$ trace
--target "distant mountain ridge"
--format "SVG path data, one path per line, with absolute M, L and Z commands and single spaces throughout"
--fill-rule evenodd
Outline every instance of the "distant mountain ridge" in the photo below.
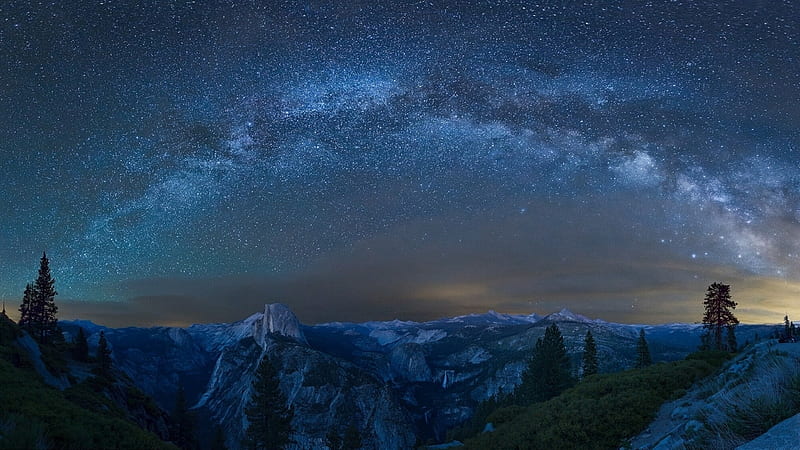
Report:
M 281 371 L 281 387 L 295 411 L 296 448 L 324 448 L 326 430 L 354 426 L 365 431 L 362 439 L 367 448 L 410 448 L 419 439 L 443 439 L 447 429 L 468 419 L 479 402 L 495 395 L 511 392 L 518 383 L 534 344 L 551 322 L 559 325 L 575 368 L 579 366 L 585 332 L 591 329 L 597 342 L 602 371 L 615 371 L 631 366 L 635 358 L 635 341 L 640 329 L 644 329 L 655 361 L 680 359 L 698 347 L 701 327 L 693 324 L 625 325 L 590 319 L 565 309 L 547 316 L 497 313 L 473 314 L 424 322 L 395 321 L 355 323 L 336 322 L 309 326 L 301 324 L 286 305 L 268 303 L 263 311 L 231 324 L 203 324 L 182 328 L 161 327 L 112 329 L 88 327 L 86 322 L 63 322 L 65 328 L 74 332 L 78 324 L 89 330 L 92 343 L 100 329 L 105 330 L 115 361 L 141 388 L 169 409 L 179 385 L 183 385 L 198 414 L 210 424 L 221 424 L 227 432 L 229 448 L 239 448 L 245 425 L 243 411 L 258 360 L 268 353 Z M 757 332 L 769 334 L 770 326 L 741 326 L 738 336 L 742 343 Z

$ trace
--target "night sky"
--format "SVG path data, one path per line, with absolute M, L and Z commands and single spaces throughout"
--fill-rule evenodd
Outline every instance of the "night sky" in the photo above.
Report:
M 422 320 L 488 310 L 544 314 L 565 307 L 591 317 L 628 322 L 700 321 L 705 287 L 716 280 L 730 284 L 743 322 L 780 322 L 785 314 L 800 317 L 800 8 L 791 1 L 405 2 L 349 1 L 10 1 L 0 3 L 0 293 L 15 310 L 27 282 L 34 280 L 42 250 L 50 255 L 62 318 L 82 317 L 112 326 L 237 321 L 276 300 L 288 304 L 306 323 L 394 319 Z

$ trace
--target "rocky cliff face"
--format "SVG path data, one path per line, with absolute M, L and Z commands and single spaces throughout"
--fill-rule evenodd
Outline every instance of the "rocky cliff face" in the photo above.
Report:
M 736 448 L 737 450 L 786 449 L 786 450 L 797 449 L 800 444 L 800 413 L 787 419 L 771 428 L 765 433 L 754 440 Z
M 306 340 L 300 328 L 300 322 L 291 310 L 286 305 L 275 303 L 277 304 L 269 304 L 265 305 L 265 310 L 262 317 L 261 328 L 258 332 L 260 338 L 259 342 L 265 342 L 265 337 L 270 334 L 280 335 L 291 338 L 300 343 L 307 344 Z
M 779 344 L 774 340 L 768 340 L 749 347 L 723 366 L 719 373 L 695 386 L 681 398 L 662 405 L 655 419 L 647 429 L 631 440 L 631 447 L 638 449 L 656 448 L 662 450 L 693 448 L 748 448 L 797 448 L 796 419 L 777 427 L 767 435 L 748 444 L 755 437 L 765 432 L 783 419 L 795 415 L 800 409 L 800 401 L 797 396 L 797 381 L 800 374 L 800 344 Z M 794 446 L 782 446 L 781 442 L 795 442 Z
M 399 449 L 414 447 L 415 433 L 411 419 L 388 386 L 350 364 L 291 341 L 266 337 L 264 348 L 253 339 L 245 339 L 223 351 L 218 360 L 207 389 L 196 406 L 212 418 L 214 423 L 223 423 L 228 432 L 227 443 L 230 448 L 238 448 L 246 428 L 244 408 L 249 397 L 254 372 L 262 356 L 269 355 L 281 374 L 280 386 L 294 412 L 294 449 L 324 448 L 328 430 L 343 430 L 352 425 L 362 431 L 362 440 L 366 448 Z
M 433 382 L 433 377 L 431 371 L 427 363 L 424 351 L 421 345 L 413 343 L 406 343 L 396 347 L 389 352 L 390 364 L 393 378 L 404 381 L 417 382 Z
M 366 448 L 397 449 L 412 448 L 416 440 L 415 428 L 411 417 L 394 392 L 383 380 L 366 372 L 349 362 L 309 347 L 299 322 L 292 312 L 282 304 L 265 305 L 264 313 L 258 313 L 242 321 L 231 324 L 198 325 L 187 328 L 105 329 L 115 363 L 166 408 L 172 407 L 178 387 L 183 386 L 190 400 L 196 400 L 195 408 L 204 424 L 224 427 L 228 448 L 239 449 L 246 427 L 244 408 L 249 398 L 255 370 L 261 358 L 269 354 L 280 371 L 280 386 L 294 411 L 294 449 L 325 448 L 326 436 L 329 430 L 343 430 L 352 425 L 362 431 L 362 441 Z M 89 338 L 90 346 L 95 346 L 100 329 Z

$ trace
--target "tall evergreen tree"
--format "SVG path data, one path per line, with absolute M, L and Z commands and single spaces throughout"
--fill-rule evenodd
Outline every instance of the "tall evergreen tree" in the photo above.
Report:
M 49 260 L 45 252 L 43 253 L 37 278 L 34 285 L 35 303 L 34 311 L 37 318 L 38 338 L 40 342 L 45 343 L 49 341 L 53 334 L 57 333 L 57 313 L 58 309 L 54 302 L 54 298 L 57 293 L 54 287 L 55 281 L 52 277 L 49 266 Z
M 97 367 L 100 375 L 108 378 L 112 378 L 111 368 L 112 366 L 111 351 L 109 347 L 103 331 L 101 330 L 98 344 L 98 348 L 96 357 L 97 361 Z
M 57 313 L 58 309 L 53 299 L 57 293 L 54 287 L 55 280 L 52 278 L 46 253 L 43 253 L 37 278 L 33 285 L 27 284 L 20 310 L 20 325 L 25 329 L 37 340 L 41 343 L 48 343 L 57 332 Z
M 704 347 L 714 350 L 727 350 L 727 345 L 723 340 L 723 330 L 729 327 L 735 332 L 734 327 L 739 324 L 739 320 L 735 316 L 732 311 L 738 305 L 731 298 L 729 285 L 715 282 L 708 287 L 704 302 L 705 311 L 702 322 L 705 330 L 703 337 Z
M 177 446 L 185 450 L 192 450 L 198 448 L 198 444 L 195 435 L 194 419 L 193 414 L 189 411 L 183 386 L 180 386 L 176 394 L 175 406 L 172 417 L 174 426 L 172 439 Z
M 582 365 L 582 373 L 583 377 L 593 375 L 598 373 L 598 368 L 597 349 L 595 341 L 591 332 L 591 330 L 587 330 L 584 345 L 584 349 Z
M 20 314 L 18 325 L 32 334 L 34 320 L 32 316 L 32 306 L 35 302 L 33 286 L 28 282 L 24 292 L 22 301 L 19 308 Z
M 74 344 L 73 353 L 74 358 L 78 361 L 87 362 L 89 357 L 89 350 L 88 345 L 87 338 L 82 327 L 79 327 L 77 336 L 76 336 Z
M 278 372 L 266 354 L 258 366 L 252 388 L 251 398 L 245 408 L 245 412 L 248 423 L 245 444 L 248 448 L 256 450 L 274 449 L 281 448 L 292 442 L 290 436 L 293 431 L 291 423 L 293 416 L 291 408 L 287 406 L 287 401 L 279 386 Z
M 571 373 L 569 359 L 561 332 L 556 324 L 551 324 L 545 331 L 544 337 L 537 340 L 534 351 L 527 368 L 522 377 L 522 382 L 516 391 L 515 400 L 519 405 L 525 405 L 540 401 L 547 400 L 559 394 L 574 383 Z
M 791 321 L 789 320 L 788 315 L 785 315 L 784 320 L 784 336 L 788 339 L 792 338 L 793 336 L 793 325 Z
M 640 329 L 639 337 L 637 341 L 637 359 L 635 365 L 636 368 L 642 368 L 651 365 L 652 361 L 650 353 L 648 344 L 645 337 L 645 333 L 643 329 Z

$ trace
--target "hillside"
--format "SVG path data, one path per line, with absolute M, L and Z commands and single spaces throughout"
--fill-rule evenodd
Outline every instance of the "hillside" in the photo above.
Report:
M 614 449 L 619 448 L 673 450 L 686 449 L 756 449 L 760 448 L 789 449 L 797 448 L 796 424 L 800 413 L 800 345 L 792 343 L 780 344 L 772 339 L 748 346 L 728 361 L 730 354 L 709 352 L 692 354 L 685 360 L 658 364 L 645 368 L 589 377 L 551 400 L 526 407 L 512 406 L 499 408 L 487 415 L 486 421 L 492 425 L 477 424 L 465 441 L 466 448 L 491 448 Z
M 771 340 L 749 347 L 724 366 L 720 372 L 695 386 L 681 397 L 663 405 L 654 421 L 640 434 L 631 441 L 633 448 L 677 449 L 682 448 L 708 448 L 731 449 L 744 444 L 760 436 L 776 424 L 800 412 L 800 344 L 788 343 L 783 345 Z M 797 435 L 790 439 L 797 443 Z M 782 448 L 771 446 L 766 448 Z
M 62 367 L 65 371 L 57 376 L 50 374 L 49 380 L 70 379 L 62 390 L 45 383 L 44 377 L 37 372 L 37 365 L 41 367 L 42 361 L 27 353 L 26 348 L 18 343 L 26 337 L 8 318 L 0 317 L 0 415 L 0 449 L 27 448 L 104 449 L 175 449 L 173 445 L 163 441 L 156 435 L 141 428 L 141 424 L 149 424 L 154 429 L 166 434 L 166 415 L 128 380 L 109 381 L 86 376 Z
M 661 404 L 685 391 L 694 383 L 713 373 L 728 355 L 717 352 L 708 352 L 690 355 L 686 360 L 655 364 L 643 369 L 634 369 L 612 374 L 603 374 L 590 376 L 562 394 L 545 402 L 535 403 L 527 407 L 513 406 L 498 409 L 487 417 L 495 429 L 491 432 L 480 433 L 466 441 L 467 447 L 476 449 L 493 448 L 609 449 L 624 446 L 627 438 L 643 429 L 652 419 Z

